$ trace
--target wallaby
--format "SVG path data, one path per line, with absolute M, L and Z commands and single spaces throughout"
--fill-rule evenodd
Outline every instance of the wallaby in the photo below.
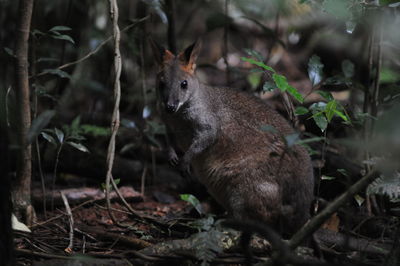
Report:
M 281 228 L 285 234 L 292 234 L 304 224 L 309 217 L 310 204 L 313 198 L 313 172 L 310 158 L 306 150 L 300 144 L 289 147 L 285 144 L 284 136 L 295 133 L 293 129 L 283 117 L 260 99 L 255 96 L 229 88 L 213 87 L 201 83 L 195 75 L 196 62 L 200 49 L 200 42 L 194 43 L 176 56 L 151 40 L 152 47 L 159 69 L 157 76 L 157 87 L 160 98 L 165 108 L 163 118 L 169 132 L 173 135 L 177 148 L 184 153 L 180 159 L 173 148 L 169 148 L 168 155 L 171 162 L 178 165 L 181 171 L 188 172 L 191 166 L 196 177 L 205 185 L 209 192 L 235 219 L 265 222 L 277 229 Z M 276 130 L 264 130 L 266 125 L 272 126 Z

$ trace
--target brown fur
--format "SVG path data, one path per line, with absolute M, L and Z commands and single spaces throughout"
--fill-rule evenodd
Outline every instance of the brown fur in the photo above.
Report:
M 198 45 L 193 45 L 177 57 L 170 60 L 158 77 L 165 82 L 164 100 L 166 103 L 179 102 L 177 110 L 172 114 L 164 114 L 165 122 L 176 141 L 176 146 L 185 154 L 180 160 L 180 169 L 187 169 L 189 162 L 194 169 L 194 173 L 207 188 L 211 195 L 236 218 L 243 220 L 253 220 L 265 222 L 278 229 L 283 227 L 283 233 L 292 234 L 307 221 L 313 193 L 313 174 L 309 156 L 304 148 L 298 145 L 286 147 L 283 140 L 286 135 L 293 134 L 294 130 L 284 118 L 258 98 L 234 89 L 211 87 L 199 82 L 192 72 L 195 66 L 194 62 L 198 52 Z M 263 131 L 263 125 L 270 125 L 279 132 Z M 184 79 L 190 86 L 183 91 L 179 86 Z

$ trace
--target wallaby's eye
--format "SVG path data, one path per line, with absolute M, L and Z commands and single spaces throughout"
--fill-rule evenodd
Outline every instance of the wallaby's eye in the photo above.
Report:
M 186 80 L 183 80 L 180 85 L 181 85 L 182 90 L 183 89 L 187 89 L 187 86 L 188 84 Z

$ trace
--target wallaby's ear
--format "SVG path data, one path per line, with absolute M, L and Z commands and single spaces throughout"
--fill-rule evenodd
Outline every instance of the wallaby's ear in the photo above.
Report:
M 196 67 L 196 61 L 201 49 L 201 42 L 202 41 L 198 40 L 195 42 L 178 55 L 179 58 L 181 62 L 183 62 L 185 66 L 184 65 L 185 70 L 191 73 L 193 73 Z
M 155 59 L 159 66 L 162 66 L 165 62 L 170 60 L 174 58 L 174 55 L 168 50 L 163 47 L 157 43 L 151 38 L 149 38 L 149 41 L 151 45 Z

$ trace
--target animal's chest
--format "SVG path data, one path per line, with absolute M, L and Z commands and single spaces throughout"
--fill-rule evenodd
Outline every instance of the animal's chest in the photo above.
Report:
M 168 127 L 176 145 L 181 151 L 186 152 L 189 148 L 193 140 L 195 133 L 193 122 L 187 118 L 175 116 L 169 116 L 165 119 Z

